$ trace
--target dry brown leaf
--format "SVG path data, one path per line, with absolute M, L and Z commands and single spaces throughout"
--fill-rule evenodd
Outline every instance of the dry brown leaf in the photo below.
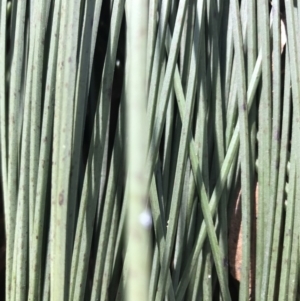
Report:
M 229 230 L 228 246 L 229 248 L 228 252 L 229 260 L 230 273 L 236 280 L 240 281 L 241 277 L 242 255 L 242 240 L 241 217 L 241 200 L 242 202 L 241 190 L 237 197 L 232 215 L 231 216 Z M 251 221 L 251 258 L 249 286 L 250 293 L 253 286 L 253 282 L 255 274 L 255 259 L 256 237 L 256 224 L 258 201 L 258 184 L 256 184 L 255 199 L 255 210 L 253 213 Z

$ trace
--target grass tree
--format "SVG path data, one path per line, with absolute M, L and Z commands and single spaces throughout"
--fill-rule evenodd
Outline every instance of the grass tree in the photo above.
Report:
M 300 171 L 298 150 L 300 146 L 299 34 L 297 30 L 300 20 L 298 1 L 212 0 L 73 0 L 25 1 L 1 0 L 0 5 L 0 126 L 1 198 L 5 223 L 5 286 L 2 299 L 9 301 L 110 300 L 174 301 L 179 300 L 299 300 L 299 287 Z

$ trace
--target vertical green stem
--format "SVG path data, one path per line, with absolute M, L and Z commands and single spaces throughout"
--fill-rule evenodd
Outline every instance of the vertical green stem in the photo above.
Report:
M 7 200 L 6 217 L 7 229 L 6 233 L 7 237 L 6 246 L 6 300 L 10 301 L 10 297 L 12 281 L 12 271 L 14 242 L 16 218 L 17 206 L 17 191 L 18 175 L 17 171 L 18 167 L 18 122 L 19 106 L 21 102 L 21 77 L 23 65 L 24 35 L 24 30 L 26 6 L 26 1 L 20 1 L 17 6 L 16 11 L 16 20 L 14 36 L 14 40 L 11 46 L 15 49 L 13 53 L 11 67 L 11 72 L 9 96 L 10 101 L 8 111 L 8 133 L 9 137 L 8 142 L 8 152 L 9 154 L 8 159 Z
M 149 271 L 150 267 L 149 258 L 150 253 L 149 226 L 149 213 L 145 202 L 147 195 L 147 186 L 148 180 L 144 171 L 147 153 L 147 140 L 148 126 L 145 122 L 146 118 L 146 98 L 147 94 L 146 83 L 147 79 L 145 61 L 146 62 L 148 10 L 148 1 L 129 1 L 126 8 L 126 12 L 128 23 L 128 38 L 129 52 L 127 64 L 129 77 L 128 84 L 128 92 L 126 93 L 127 115 L 126 121 L 128 134 L 127 154 L 128 170 L 128 197 L 129 197 L 127 221 L 127 233 L 128 247 L 127 252 L 128 260 L 127 264 L 128 274 L 126 289 L 127 300 L 148 300 Z

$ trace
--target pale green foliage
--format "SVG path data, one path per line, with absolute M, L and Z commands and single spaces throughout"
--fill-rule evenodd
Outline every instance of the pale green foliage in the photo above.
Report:
M 299 1 L 213 0 L 83 0 L 15 1 L 1 0 L 0 6 L 0 97 L 1 191 L 4 206 L 6 238 L 6 301 L 139 300 L 143 301 L 208 300 L 294 300 L 299 298 L 300 161 L 299 154 L 300 144 L 299 27 L 300 19 Z M 234 247 L 228 239 L 229 224 L 233 223 L 236 194 L 240 189 L 242 196 L 241 207 L 242 251 L 240 264 L 229 257 L 228 249 Z M 238 292 L 233 292 L 234 285 L 230 273 L 234 269 L 240 271 Z M 258 216 L 253 212 L 257 201 Z M 256 182 L 259 198 L 255 199 Z

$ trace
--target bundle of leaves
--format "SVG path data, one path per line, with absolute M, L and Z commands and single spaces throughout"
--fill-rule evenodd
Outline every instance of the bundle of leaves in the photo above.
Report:
M 115 0 L 111 1 L 93 0 L 12 1 L 2 0 L 0 10 L 0 93 L 1 195 L 3 209 L 0 213 L 0 281 L 4 282 L 1 300 L 13 301 L 34 300 L 156 300 L 299 300 L 299 290 L 300 168 L 298 154 L 300 146 L 300 64 L 298 27 L 300 19 L 298 1 L 212 0 Z

